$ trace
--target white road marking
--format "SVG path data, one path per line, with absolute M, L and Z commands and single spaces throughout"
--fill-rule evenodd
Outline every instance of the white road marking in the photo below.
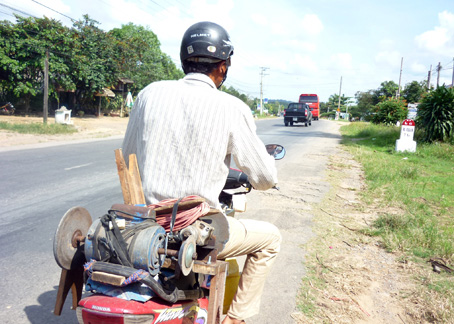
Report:
M 77 166 L 67 168 L 63 169 L 66 171 L 74 169 L 79 168 L 85 167 L 90 165 L 94 163 L 88 163 L 86 164 L 85 164 Z

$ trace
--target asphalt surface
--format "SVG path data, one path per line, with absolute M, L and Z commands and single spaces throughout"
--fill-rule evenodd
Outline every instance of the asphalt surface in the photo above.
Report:
M 53 314 L 58 283 L 61 270 L 54 260 L 53 251 L 54 234 L 61 218 L 69 208 L 76 206 L 85 207 L 94 219 L 103 215 L 113 203 L 123 202 L 114 157 L 114 150 L 121 146 L 121 138 L 114 139 L 28 146 L 17 150 L 1 150 L 0 189 L 0 219 L 2 223 L 0 230 L 0 245 L 2 249 L 0 256 L 0 271 L 3 279 L 0 284 L 1 297 L 0 304 L 1 323 L 77 323 L 75 312 L 71 310 L 71 295 L 67 298 L 62 315 L 58 317 Z M 329 121 L 314 121 L 311 126 L 284 127 L 282 118 L 257 121 L 258 133 L 264 143 L 283 144 L 288 154 L 283 160 L 276 162 L 279 174 L 280 191 L 253 192 L 247 196 L 248 202 L 247 213 L 238 214 L 238 218 L 252 218 L 270 221 L 278 226 L 284 239 L 280 253 L 270 273 L 262 299 L 261 313 L 248 320 L 247 323 L 294 323 L 291 315 L 296 309 L 296 296 L 305 272 L 304 261 L 304 243 L 313 235 L 311 229 L 311 206 L 321 200 L 329 188 L 323 176 L 329 156 L 335 153 L 340 137 L 337 124 Z
M 284 159 L 276 162 L 278 168 L 279 186 L 280 190 L 270 190 L 263 192 L 256 191 L 248 195 L 248 204 L 246 213 L 238 214 L 238 218 L 248 218 L 266 220 L 275 224 L 280 230 L 283 240 L 280 252 L 270 272 L 262 297 L 261 310 L 259 314 L 247 320 L 248 324 L 278 323 L 283 324 L 295 324 L 292 314 L 298 311 L 296 300 L 302 279 L 306 272 L 304 261 L 305 250 L 303 245 L 313 236 L 312 227 L 312 211 L 328 191 L 330 187 L 326 180 L 325 173 L 329 156 L 336 153 L 341 138 L 338 124 L 334 122 L 323 120 L 312 122 L 312 126 L 307 127 L 301 126 L 287 127 L 281 126 L 282 120 L 278 120 L 272 127 L 273 131 L 265 136 L 265 144 L 275 138 L 277 143 L 285 146 L 287 154 Z

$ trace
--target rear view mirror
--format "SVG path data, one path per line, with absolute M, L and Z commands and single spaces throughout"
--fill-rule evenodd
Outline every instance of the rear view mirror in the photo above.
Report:
M 268 153 L 273 156 L 275 160 L 279 160 L 283 158 L 284 157 L 286 152 L 284 147 L 282 145 L 276 144 L 269 144 L 265 145 L 266 148 Z

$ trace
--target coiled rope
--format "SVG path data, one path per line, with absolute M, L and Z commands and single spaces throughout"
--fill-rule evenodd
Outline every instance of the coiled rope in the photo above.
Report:
M 174 226 L 172 231 L 178 231 L 190 225 L 199 218 L 207 214 L 210 210 L 209 204 L 204 201 L 198 205 L 190 209 L 184 210 L 179 210 L 177 213 Z M 162 214 L 156 215 L 156 219 L 158 224 L 164 228 L 166 232 L 170 232 L 170 228 L 172 217 L 172 213 Z M 166 199 L 154 204 L 146 206 L 151 209 L 155 209 L 161 207 L 168 206 L 172 206 L 180 199 Z M 194 200 L 198 200 L 202 199 L 201 197 L 194 195 L 188 196 L 181 199 L 180 203 L 186 202 Z

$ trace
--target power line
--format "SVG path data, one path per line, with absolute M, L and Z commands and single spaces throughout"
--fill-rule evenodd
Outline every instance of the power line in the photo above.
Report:
M 235 87 L 233 88 L 243 91 L 241 92 L 252 94 L 252 93 L 257 94 L 258 94 L 258 91 L 256 90 L 252 90 L 246 89 L 242 87 L 241 86 L 236 84 L 233 82 L 226 82 L 226 86 L 230 86 Z
M 452 61 L 448 61 L 447 63 L 443 64 L 442 65 L 440 61 L 439 63 L 441 66 L 442 67 L 446 66 L 447 64 L 448 66 L 449 67 L 447 67 L 444 69 L 442 68 L 441 70 L 452 69 L 449 66 L 451 64 L 452 64 Z M 432 69 L 430 70 L 432 73 L 437 72 L 439 71 L 438 66 L 438 65 L 436 66 Z
M 178 3 L 184 7 L 187 7 L 185 8 L 189 9 L 185 4 L 178 0 L 173 0 Z
M 43 4 L 35 0 L 31 0 L 34 2 L 42 6 L 59 14 L 69 19 L 73 22 L 77 21 L 76 20 L 58 11 Z
M 15 17 L 13 14 L 5 12 L 0 10 L 0 14 L 1 13 L 5 15 L 12 16 L 10 17 Z
M 252 83 L 240 81 L 237 79 L 230 76 L 229 76 L 227 80 L 228 81 L 235 81 L 235 83 L 237 83 L 244 87 L 244 86 L 247 87 L 251 87 L 255 88 L 256 86 L 256 84 L 254 83 Z
M 164 10 L 172 14 L 168 9 L 155 1 L 151 0 L 149 1 L 155 4 Z
M 240 86 L 236 85 L 234 82 L 230 81 L 226 81 L 226 86 L 231 86 L 237 90 L 238 91 L 246 94 L 250 96 L 254 96 L 259 94 L 259 92 L 255 91 L 251 91 L 245 90 Z
M 0 5 L 8 8 L 14 11 L 16 11 L 28 16 L 36 18 L 36 17 L 30 14 L 16 8 L 11 7 L 7 5 L 0 3 Z
M 283 88 L 293 87 L 297 88 L 301 87 L 318 86 L 336 85 L 339 83 L 323 83 L 313 84 L 315 83 L 303 84 L 300 83 L 296 84 L 285 84 L 279 83 L 281 84 L 267 84 L 267 86 L 274 87 L 285 87 Z

